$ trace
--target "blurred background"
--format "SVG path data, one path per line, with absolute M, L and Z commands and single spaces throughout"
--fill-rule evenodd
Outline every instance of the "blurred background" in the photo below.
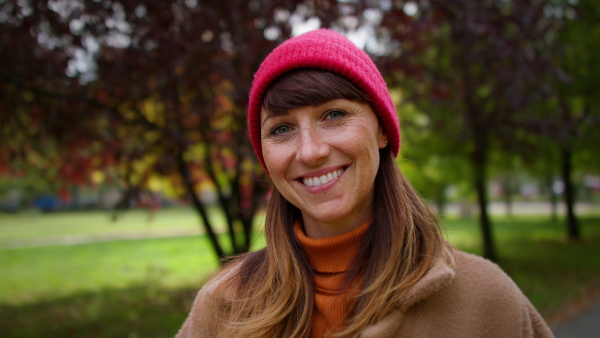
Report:
M 246 108 L 253 74 L 269 52 L 288 37 L 325 27 L 341 32 L 371 55 L 385 78 L 401 119 L 402 145 L 398 163 L 415 187 L 440 215 L 449 241 L 460 249 L 493 259 L 509 274 L 553 326 L 570 319 L 600 295 L 600 19 L 600 2 L 589 0 L 456 0 L 452 1 L 356 0 L 274 1 L 0 0 L 0 336 L 10 337 L 172 337 L 184 321 L 196 291 L 223 258 L 263 247 L 263 212 L 271 184 L 254 155 L 246 130 Z

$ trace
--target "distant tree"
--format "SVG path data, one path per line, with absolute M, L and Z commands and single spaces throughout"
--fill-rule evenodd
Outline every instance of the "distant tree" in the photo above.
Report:
M 451 186 L 455 186 L 460 180 L 464 180 L 464 171 L 469 170 L 468 163 L 460 156 L 447 156 L 454 153 L 453 144 L 446 141 L 447 133 L 440 133 L 439 129 L 442 125 L 437 121 L 430 121 L 429 114 L 421 111 L 412 103 L 405 102 L 399 106 L 402 128 L 402 149 L 399 163 L 401 168 L 412 184 L 423 197 L 431 201 L 437 207 L 437 211 L 442 217 L 445 212 L 445 207 L 448 201 L 447 191 Z M 439 109 L 432 105 L 422 109 Z
M 0 95 L 0 175 L 11 177 L 30 177 L 35 174 L 61 178 L 47 184 L 66 192 L 66 182 L 84 183 L 91 170 L 90 151 L 89 145 L 99 139 L 95 129 L 94 111 L 84 113 L 82 89 L 77 79 L 67 76 L 66 71 L 74 49 L 81 42 L 70 34 L 69 23 L 62 20 L 57 12 L 49 8 L 46 2 L 36 2 L 36 6 L 25 1 L 5 1 L 0 4 Z
M 403 74 L 395 80 L 411 89 L 410 97 L 424 113 L 428 114 L 432 128 L 445 137 L 446 144 L 442 146 L 454 149 L 446 156 L 464 156 L 469 162 L 472 169 L 469 173 L 478 198 L 480 224 L 482 232 L 485 257 L 497 261 L 488 209 L 487 185 L 489 176 L 490 153 L 497 147 L 513 150 L 517 149 L 520 143 L 519 127 L 525 108 L 547 95 L 547 85 L 542 82 L 544 73 L 552 65 L 544 58 L 545 34 L 551 27 L 544 14 L 544 1 L 465 1 L 441 1 L 395 2 L 388 8 L 382 8 L 383 18 L 379 35 L 397 45 L 381 62 L 388 71 Z
M 579 1 L 555 1 L 548 4 L 546 8 L 549 17 L 562 24 L 561 30 L 556 34 L 548 37 L 554 41 L 554 47 L 551 51 L 557 70 L 549 74 L 553 77 L 555 94 L 545 107 L 547 111 L 538 125 L 542 134 L 546 139 L 545 144 L 551 143 L 556 147 L 559 167 L 556 171 L 560 174 L 564 187 L 563 195 L 567 213 L 566 221 L 568 238 L 572 240 L 581 240 L 581 234 L 575 211 L 576 190 L 573 177 L 576 164 L 592 172 L 598 172 L 600 165 L 597 154 L 600 150 L 600 136 L 597 131 L 600 124 L 600 84 L 597 80 L 600 76 L 600 47 L 597 42 L 600 38 L 600 5 L 597 1 L 581 0 Z
M 170 176 L 182 190 L 200 215 L 206 232 L 218 257 L 245 252 L 250 248 L 253 218 L 267 189 L 264 174 L 255 160 L 246 135 L 245 110 L 253 72 L 265 56 L 290 29 L 286 22 L 275 21 L 275 7 L 264 2 L 245 3 L 205 2 L 192 6 L 183 2 L 153 2 L 132 6 L 124 2 L 121 8 L 114 4 L 108 9 L 96 11 L 101 23 L 114 18 L 115 36 L 124 35 L 122 45 L 114 45 L 108 38 L 98 51 L 97 70 L 98 77 L 89 86 L 104 108 L 114 111 L 121 128 L 112 128 L 116 138 L 121 140 L 121 153 L 132 166 L 140 165 L 145 169 L 129 170 L 128 181 L 135 185 L 143 184 L 152 175 Z M 213 187 L 217 197 L 217 202 L 225 217 L 231 252 L 227 252 L 217 239 L 215 225 L 208 215 L 206 204 L 198 195 L 199 187 L 207 182 Z M 270 29 L 273 33 L 271 40 L 264 38 Z M 94 32 L 102 28 L 101 24 L 90 31 Z

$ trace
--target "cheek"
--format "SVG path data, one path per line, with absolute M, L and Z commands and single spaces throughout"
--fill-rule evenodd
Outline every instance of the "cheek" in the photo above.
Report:
M 353 149 L 357 160 L 361 167 L 360 178 L 369 180 L 374 178 L 379 167 L 380 160 L 379 155 L 379 146 L 377 129 L 369 128 L 363 128 L 358 135 L 365 135 L 359 140 L 355 140 L 352 142 L 348 142 L 347 145 L 353 148 L 346 148 L 349 149 Z
M 280 178 L 285 176 L 285 172 L 287 167 L 288 160 L 285 154 L 287 153 L 284 148 L 280 145 L 274 144 L 263 144 L 262 149 L 264 161 L 266 166 L 273 181 L 277 185 L 276 179 Z
M 356 128 L 349 132 L 344 133 L 344 138 L 338 142 L 341 146 L 343 146 L 347 149 L 355 149 L 355 153 L 365 156 L 372 156 L 373 151 L 378 153 L 379 147 L 379 141 L 378 132 L 377 128 L 373 128 L 370 126 L 361 126 L 360 128 Z
M 271 151 L 266 151 L 263 147 L 263 158 L 266 166 L 271 174 L 271 176 L 273 172 L 277 170 L 277 161 L 273 160 L 276 158 Z

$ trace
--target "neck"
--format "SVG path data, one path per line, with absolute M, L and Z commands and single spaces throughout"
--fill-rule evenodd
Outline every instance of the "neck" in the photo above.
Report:
M 302 221 L 304 225 L 304 232 L 307 237 L 317 239 L 337 236 L 348 232 L 354 229 L 372 219 L 372 214 L 365 214 L 361 216 L 354 217 L 347 217 L 345 219 L 329 222 L 316 220 L 303 212 L 302 213 Z M 353 220 L 348 222 L 348 218 Z

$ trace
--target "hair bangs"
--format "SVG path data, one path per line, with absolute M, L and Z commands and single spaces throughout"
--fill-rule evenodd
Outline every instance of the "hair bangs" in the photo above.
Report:
M 367 104 L 370 100 L 368 96 L 357 88 L 348 80 L 337 74 L 322 70 L 316 69 L 300 69 L 285 74 L 273 82 L 264 96 L 262 106 L 269 114 L 278 115 L 300 107 L 315 106 L 337 99 L 343 99 Z

